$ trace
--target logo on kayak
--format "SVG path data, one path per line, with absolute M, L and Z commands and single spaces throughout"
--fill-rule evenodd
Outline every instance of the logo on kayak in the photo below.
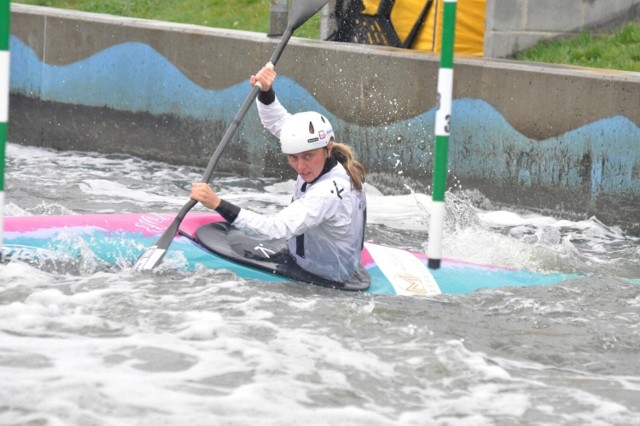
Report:
M 262 256 L 266 258 L 270 258 L 270 255 L 275 254 L 275 251 L 272 250 L 266 247 L 261 244 L 257 245 L 259 246 L 254 247 L 254 251 L 255 250 L 261 253 Z
M 163 232 L 167 228 L 163 224 L 172 219 L 172 216 L 167 214 L 145 214 L 140 216 L 139 220 L 135 222 L 135 227 L 143 229 L 154 234 L 158 234 Z

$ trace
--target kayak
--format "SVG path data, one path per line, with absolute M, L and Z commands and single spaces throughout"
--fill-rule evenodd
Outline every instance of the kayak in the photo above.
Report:
M 353 283 L 333 283 L 307 273 L 283 256 L 284 242 L 256 240 L 227 225 L 221 216 L 214 213 L 191 212 L 186 215 L 160 269 L 194 270 L 201 267 L 227 270 L 244 279 L 272 282 L 297 282 L 315 284 L 344 290 L 359 291 L 376 294 L 415 296 L 434 296 L 440 294 L 466 294 L 480 289 L 513 286 L 550 285 L 579 277 L 573 274 L 540 272 L 478 264 L 444 258 L 439 269 L 428 269 L 427 256 L 424 252 L 405 250 L 365 241 L 361 259 L 360 279 Z M 90 259 L 108 266 L 132 268 L 138 258 L 170 225 L 176 215 L 164 213 L 106 214 L 4 217 L 3 257 L 25 261 L 41 266 L 61 259 L 70 260 Z

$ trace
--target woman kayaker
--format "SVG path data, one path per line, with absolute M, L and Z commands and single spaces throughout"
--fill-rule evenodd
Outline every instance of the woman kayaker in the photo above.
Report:
M 192 184 L 191 198 L 216 211 L 228 222 L 252 236 L 267 239 L 286 239 L 289 252 L 299 266 L 311 273 L 332 281 L 343 283 L 351 278 L 360 264 L 361 251 L 363 246 L 366 220 L 366 199 L 364 190 L 365 168 L 356 159 L 350 146 L 335 141 L 333 128 L 325 116 L 313 111 L 290 114 L 279 101 L 272 87 L 277 74 L 272 66 L 265 66 L 255 75 L 251 76 L 250 83 L 261 87 L 256 103 L 262 123 L 280 142 L 282 151 L 287 157 L 289 164 L 298 174 L 291 204 L 274 215 L 260 214 L 237 206 L 219 197 L 206 182 Z

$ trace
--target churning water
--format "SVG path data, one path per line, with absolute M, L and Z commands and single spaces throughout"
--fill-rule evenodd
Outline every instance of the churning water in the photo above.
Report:
M 355 294 L 302 284 L 244 281 L 226 271 L 200 270 L 188 273 L 167 268 L 142 275 L 128 265 L 108 270 L 89 260 L 63 268 L 40 268 L 14 260 L 0 265 L 0 424 L 7 425 L 330 425 L 632 425 L 640 418 L 640 287 L 621 278 L 640 278 L 639 240 L 593 219 L 579 223 L 531 214 L 475 209 L 461 196 L 451 195 L 444 256 L 491 264 L 578 273 L 590 277 L 552 286 L 486 290 L 467 295 L 425 298 Z M 177 212 L 187 199 L 190 182 L 201 179 L 202 169 L 149 162 L 130 157 L 52 151 L 8 145 L 5 215 L 141 212 Z M 425 195 L 384 196 L 369 189 L 369 240 L 406 248 L 422 250 L 427 241 L 428 207 Z M 271 212 L 289 202 L 290 183 L 218 175 L 214 182 L 224 196 L 240 205 Z

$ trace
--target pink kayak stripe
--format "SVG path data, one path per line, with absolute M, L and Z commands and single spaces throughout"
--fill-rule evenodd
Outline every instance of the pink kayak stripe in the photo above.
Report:
M 164 232 L 176 217 L 175 213 L 128 213 L 124 214 L 99 214 L 77 215 L 27 216 L 10 216 L 4 218 L 4 231 L 7 237 L 16 237 L 10 234 L 38 233 L 40 238 L 45 238 L 52 231 L 73 228 L 96 228 L 108 231 L 115 231 L 139 233 L 147 237 L 159 236 Z M 185 234 L 194 238 L 197 229 L 204 224 L 223 221 L 222 217 L 215 213 L 190 212 L 181 223 L 180 230 Z M 513 269 L 443 258 L 443 262 L 449 267 L 470 267 L 488 269 Z M 362 251 L 361 262 L 365 267 L 376 263 L 366 249 Z M 426 263 L 427 256 L 421 252 L 413 252 L 414 255 Z
M 4 217 L 4 232 L 24 233 L 47 229 L 60 229 L 78 227 L 90 227 L 103 229 L 107 231 L 140 232 L 146 236 L 158 235 L 162 234 L 176 217 L 173 213 L 131 213 L 127 214 L 106 214 L 72 215 L 32 216 Z M 220 221 L 223 219 L 219 215 L 210 213 L 190 213 L 184 218 L 180 228 L 190 235 L 194 234 L 196 229 L 201 225 L 207 223 Z

